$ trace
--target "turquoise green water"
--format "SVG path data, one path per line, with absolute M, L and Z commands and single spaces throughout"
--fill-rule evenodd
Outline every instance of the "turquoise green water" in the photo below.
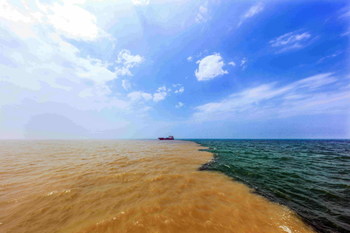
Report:
M 210 148 L 207 150 L 215 154 L 212 161 L 202 166 L 200 170 L 210 170 L 222 172 L 227 175 L 250 186 L 258 193 L 273 201 L 286 205 L 295 211 L 309 224 L 320 232 L 350 232 L 350 140 L 192 140 L 202 145 Z

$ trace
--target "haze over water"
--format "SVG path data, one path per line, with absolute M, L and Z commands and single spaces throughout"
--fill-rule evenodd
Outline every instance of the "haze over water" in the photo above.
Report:
M 200 166 L 213 158 L 211 153 L 198 151 L 201 147 L 192 142 L 178 141 L 167 142 L 153 141 L 137 141 L 0 141 L 0 161 L 1 180 L 0 211 L 0 232 L 36 232 L 162 232 L 282 232 L 314 232 L 297 215 L 286 207 L 269 201 L 263 197 L 252 193 L 248 187 L 232 180 L 223 174 L 197 170 Z

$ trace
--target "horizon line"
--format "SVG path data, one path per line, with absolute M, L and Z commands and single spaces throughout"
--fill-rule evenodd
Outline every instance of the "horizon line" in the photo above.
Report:
M 350 138 L 175 138 L 175 140 L 350 140 Z M 1 138 L 0 141 L 13 140 L 24 140 L 22 141 L 29 140 L 27 141 L 34 140 L 41 140 L 45 141 L 54 140 L 158 140 L 158 138 L 11 138 L 5 139 L 7 138 Z

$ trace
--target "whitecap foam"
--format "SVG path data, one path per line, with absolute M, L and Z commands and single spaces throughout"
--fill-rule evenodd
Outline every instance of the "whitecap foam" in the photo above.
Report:
M 45 195 L 47 196 L 51 196 L 57 193 L 57 191 L 52 191 L 50 192 L 49 192 Z
M 279 226 L 279 228 L 280 228 L 286 232 L 288 233 L 292 233 L 292 232 L 289 227 L 285 226 Z

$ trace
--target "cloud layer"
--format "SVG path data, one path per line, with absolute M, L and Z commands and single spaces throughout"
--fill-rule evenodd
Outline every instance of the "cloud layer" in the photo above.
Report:
M 308 45 L 312 38 L 312 35 L 308 32 L 290 32 L 285 34 L 284 34 L 274 39 L 269 42 L 271 46 L 272 47 L 276 48 L 278 52 L 284 52 L 292 50 L 300 49 Z
M 196 107 L 197 112 L 193 114 L 193 119 L 197 121 L 239 121 L 260 120 L 282 118 L 300 115 L 331 114 L 348 114 L 350 110 L 350 90 L 349 79 L 337 77 L 330 73 L 324 73 L 308 77 L 281 87 L 275 83 L 270 83 L 262 84 L 258 86 L 246 89 L 238 93 L 234 93 L 218 102 L 213 102 L 202 105 Z
M 17 6 L 3 0 L 0 17 L 1 22 L 0 35 L 0 41 L 2 46 L 2 54 L 0 58 L 0 82 L 2 90 L 0 94 L 0 113 L 2 117 L 0 126 L 3 130 L 1 136 L 6 138 L 11 137 L 20 138 L 24 136 L 23 127 L 35 116 L 45 114 L 56 114 L 58 119 L 68 118 L 67 119 L 91 130 L 103 130 L 109 127 L 116 128 L 123 126 L 129 121 L 135 120 L 134 113 L 147 109 L 134 106 L 132 101 L 126 96 L 122 96 L 109 84 L 123 76 L 132 76 L 132 69 L 143 62 L 144 58 L 139 55 L 133 55 L 130 50 L 122 49 L 116 56 L 114 63 L 106 62 L 105 60 L 84 55 L 80 49 L 71 40 L 95 43 L 99 40 L 108 43 L 110 39 L 98 25 L 95 16 L 74 1 L 65 1 L 50 5 L 41 3 L 38 1 L 34 4 Z M 123 79 L 123 87 L 127 90 L 131 89 L 131 82 Z M 115 120 L 111 122 L 108 118 L 113 115 Z M 105 122 L 100 124 L 95 122 Z
M 292 121 L 294 116 L 302 117 L 312 115 L 323 124 L 328 121 L 330 114 L 338 119 L 345 119 L 349 97 L 346 56 L 348 7 L 342 9 L 335 6 L 322 14 L 318 14 L 328 3 L 301 3 L 288 8 L 293 1 L 249 3 L 241 1 L 134 0 L 106 1 L 90 0 L 24 1 L 1 0 L 0 5 L 0 138 L 45 137 L 45 128 L 53 135 L 58 135 L 95 138 L 100 137 L 153 137 L 173 127 L 185 136 L 189 136 L 188 128 L 202 121 L 208 131 L 201 128 L 192 137 L 201 136 L 203 132 L 217 131 L 216 137 L 230 128 L 219 124 L 234 121 L 251 121 L 256 123 L 264 119 L 286 119 Z M 338 120 L 333 128 L 336 136 L 345 135 L 347 120 Z M 275 13 L 282 8 L 291 10 L 280 15 Z M 303 13 L 306 5 L 314 12 Z M 299 11 L 301 17 L 294 17 Z M 283 57 L 277 53 L 287 53 Z M 256 130 L 252 126 L 251 135 Z M 231 126 L 240 125 L 233 122 Z M 302 77 L 318 74 L 307 78 Z M 218 121 L 217 125 L 211 122 Z
M 264 5 L 262 3 L 258 3 L 254 5 L 249 8 L 245 13 L 245 14 L 242 15 L 240 20 L 238 24 L 238 27 L 241 26 L 244 21 L 256 15 L 264 10 Z

